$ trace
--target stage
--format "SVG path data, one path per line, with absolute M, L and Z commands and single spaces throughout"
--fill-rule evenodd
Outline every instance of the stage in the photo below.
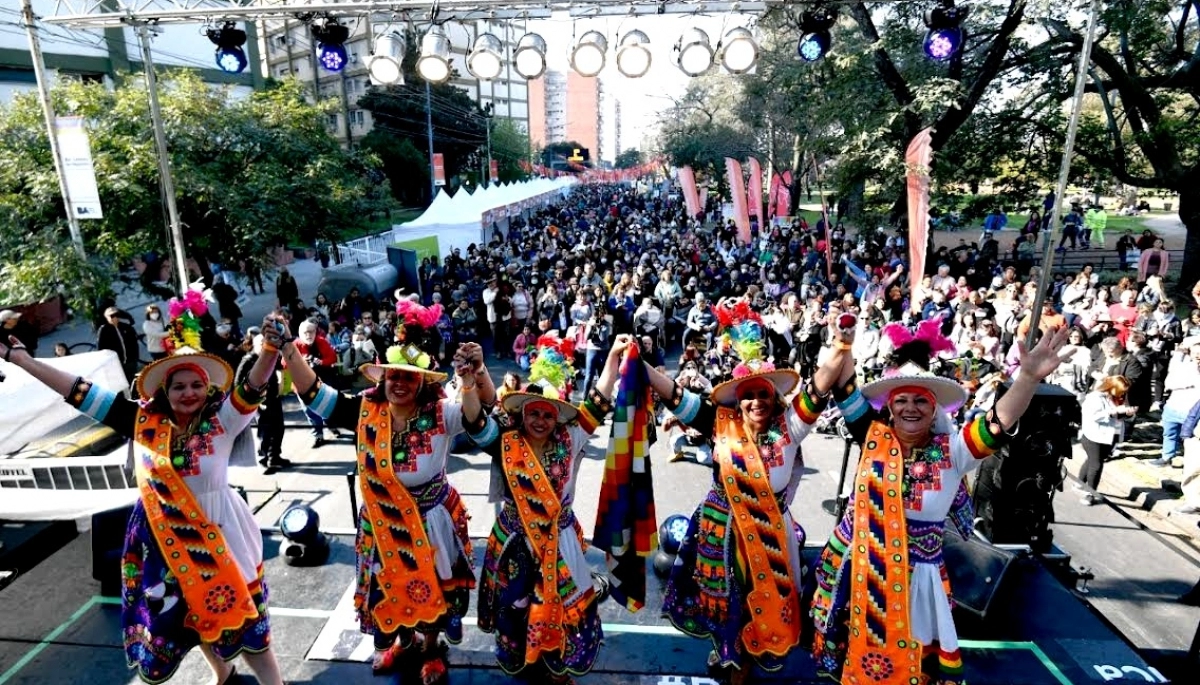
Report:
M 1167 682 L 1038 562 L 1029 558 L 1014 564 L 994 603 L 994 614 L 983 624 L 966 614 L 958 616 L 968 681 L 975 685 L 1063 685 L 1096 682 Z M 120 641 L 120 598 L 100 596 L 98 583 L 90 578 L 90 538 L 82 534 L 0 593 L 0 685 L 58 685 L 137 682 L 125 667 Z M 371 642 L 358 631 L 352 608 L 354 561 L 353 539 L 345 535 L 333 536 L 329 562 L 317 568 L 286 567 L 279 554 L 281 537 L 267 535 L 266 575 L 270 584 L 273 633 L 285 680 L 290 683 L 376 683 L 390 680 L 373 677 L 368 664 Z M 657 615 L 662 582 L 651 575 L 647 608 L 634 615 L 610 601 L 601 606 L 606 639 L 593 673 L 581 680 L 587 684 L 696 685 L 713 683 L 704 673 L 708 643 L 680 634 Z M 473 615 L 467 619 L 464 642 L 451 648 L 452 682 L 485 685 L 514 682 L 497 668 L 492 657 L 493 637 L 476 629 Z M 807 655 L 795 655 L 778 674 L 756 674 L 752 682 L 806 684 L 830 681 L 817 679 Z M 173 682 L 204 683 L 209 673 L 198 653 L 192 653 Z M 600 554 L 589 552 L 595 568 L 604 564 Z M 476 540 L 476 552 L 482 555 L 483 540 Z

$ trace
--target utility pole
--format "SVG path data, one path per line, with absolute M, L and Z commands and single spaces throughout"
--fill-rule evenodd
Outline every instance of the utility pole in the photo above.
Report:
M 77 255 L 81 258 L 86 258 L 81 231 L 65 178 L 63 164 L 57 136 L 56 121 L 37 30 L 35 24 L 31 0 L 22 0 L 22 18 L 27 33 L 40 101 L 44 117 L 55 170 L 59 183 L 60 191 L 67 217 L 71 237 Z
M 175 262 L 176 274 L 179 280 L 181 294 L 187 291 L 189 278 L 180 221 L 177 206 L 169 155 L 158 97 L 156 79 L 146 23 L 137 24 L 137 31 L 142 52 L 145 77 L 147 85 L 152 125 L 163 193 L 167 206 Z
M 434 171 L 434 158 L 433 131 L 431 113 L 431 91 L 429 82 L 425 80 L 426 110 L 428 149 L 430 168 L 431 194 L 431 203 L 437 194 L 437 186 Z
M 487 178 L 488 186 L 492 185 L 491 172 L 492 161 L 491 140 L 491 124 L 492 118 L 490 110 L 486 120 L 487 132 Z

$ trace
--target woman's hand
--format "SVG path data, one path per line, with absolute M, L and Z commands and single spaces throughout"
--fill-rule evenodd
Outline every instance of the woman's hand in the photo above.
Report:
M 453 358 L 453 364 L 456 374 L 461 376 L 470 373 L 472 374 L 482 369 L 484 360 L 482 347 L 478 343 L 468 342 L 460 345 Z
M 620 360 L 629 348 L 634 342 L 633 336 L 626 334 L 622 334 L 615 337 L 609 356 L 609 360 Z
M 833 334 L 833 339 L 835 343 L 841 343 L 844 345 L 851 345 L 854 341 L 858 321 L 856 315 L 849 313 L 842 313 L 835 318 L 830 322 Z
M 1063 355 L 1062 350 L 1068 339 L 1069 329 L 1064 326 L 1047 332 L 1042 337 L 1038 344 L 1031 349 L 1027 349 L 1023 340 L 1018 340 L 1019 366 L 1022 377 L 1028 376 L 1038 381 L 1043 379 L 1055 371 L 1058 367 L 1070 354 Z
M 13 358 L 13 353 L 18 350 L 23 351 L 29 356 L 26 346 L 15 336 L 9 335 L 6 341 L 0 343 L 0 358 L 7 362 L 16 363 Z
M 281 320 L 269 315 L 265 317 L 261 326 L 264 344 L 280 349 L 284 343 L 293 340 L 286 321 Z

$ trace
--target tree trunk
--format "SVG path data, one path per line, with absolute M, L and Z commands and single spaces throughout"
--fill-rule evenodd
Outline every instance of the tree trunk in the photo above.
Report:
M 1178 187 L 1179 195 L 1179 216 L 1186 229 L 1186 236 L 1182 269 L 1178 289 L 1182 293 L 1190 293 L 1191 288 L 1200 280 L 1200 166 L 1193 168 L 1185 177 L 1183 183 Z M 1195 305 L 1189 298 L 1189 305 Z

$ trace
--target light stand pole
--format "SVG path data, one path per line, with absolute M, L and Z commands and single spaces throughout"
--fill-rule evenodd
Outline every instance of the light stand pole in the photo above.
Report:
M 31 0 L 22 0 L 22 18 L 27 33 L 31 56 L 42 110 L 44 117 L 55 170 L 74 248 L 80 258 L 86 258 L 80 226 L 65 178 L 63 164 L 57 136 L 56 122 L 48 84 L 37 30 L 35 24 Z
M 1073 102 L 1058 180 L 1055 191 L 1055 198 L 1051 220 L 1048 224 L 1049 232 L 1043 246 L 1043 255 L 1035 300 L 1031 314 L 1030 328 L 1025 342 L 1027 349 L 1031 349 L 1039 331 L 1039 323 L 1048 285 L 1051 281 L 1051 272 L 1054 258 L 1053 227 L 1061 221 L 1061 210 L 1069 176 L 1075 140 L 1083 102 L 1092 46 L 1094 39 L 1099 4 L 1099 0 L 1091 0 L 1086 27 L 1086 34 L 1081 49 L 1076 78 Z
M 188 273 L 180 221 L 177 207 L 169 154 L 158 98 L 156 77 L 151 52 L 148 31 L 145 22 L 137 25 L 137 31 L 142 52 L 144 70 L 148 91 L 151 119 L 163 192 L 167 205 L 176 269 L 181 295 L 188 290 Z
M 426 106 L 426 115 L 428 147 L 430 166 L 431 196 L 431 203 L 437 194 L 437 184 L 434 169 L 434 155 L 433 132 L 431 112 L 431 91 L 429 82 L 426 79 L 425 84 Z

